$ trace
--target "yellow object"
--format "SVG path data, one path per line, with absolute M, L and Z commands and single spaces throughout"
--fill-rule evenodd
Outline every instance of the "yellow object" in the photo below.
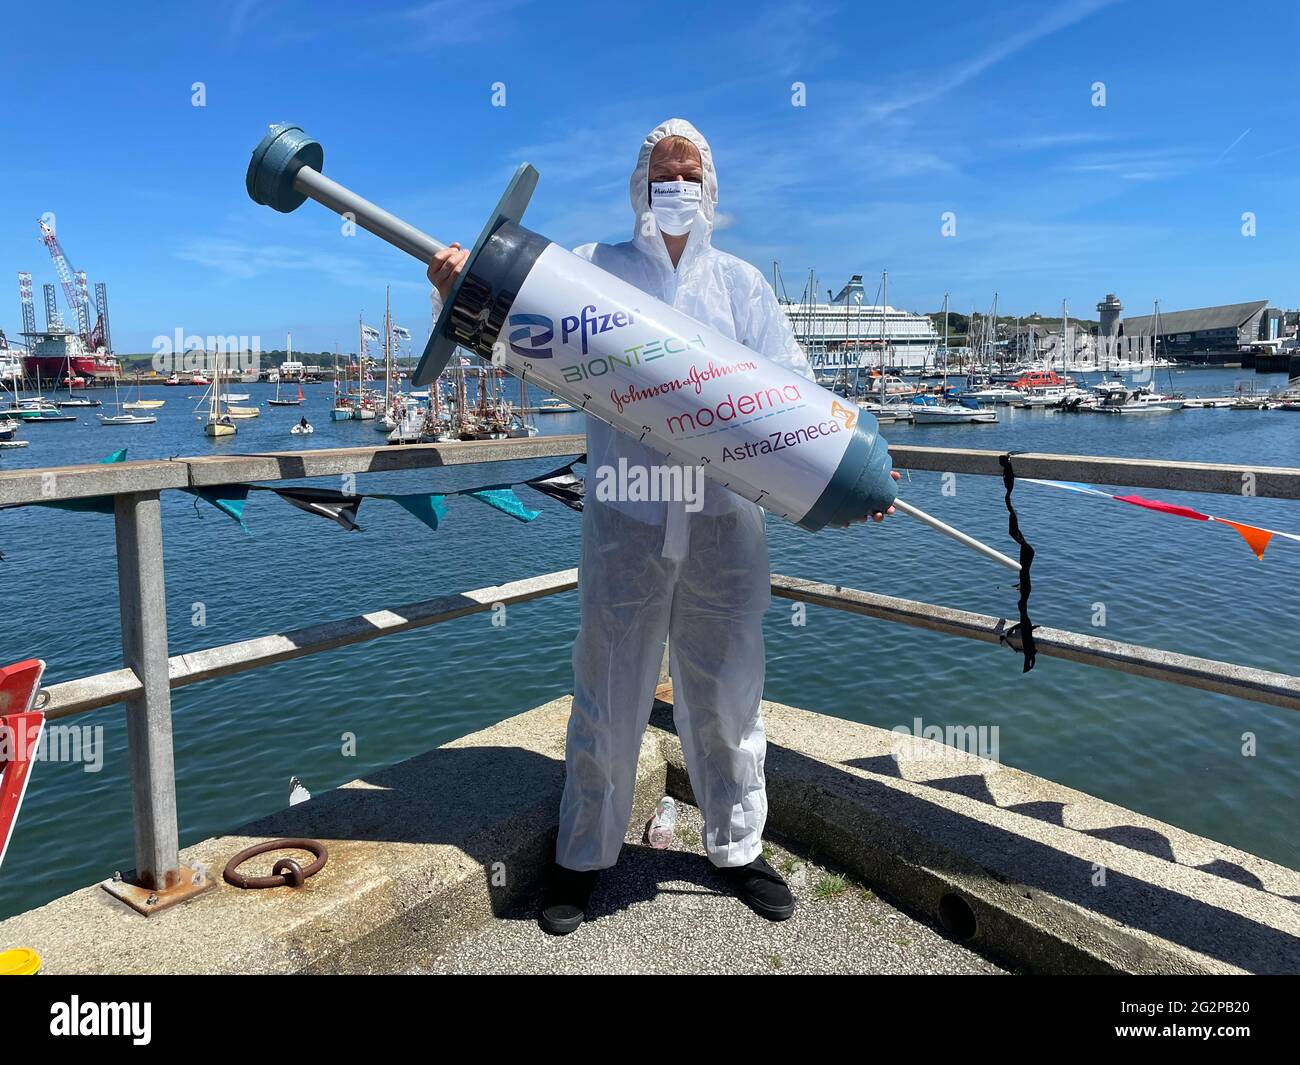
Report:
M 30 948 L 23 947 L 0 951 L 0 976 L 13 975 L 32 975 L 39 972 L 42 962 L 38 953 Z

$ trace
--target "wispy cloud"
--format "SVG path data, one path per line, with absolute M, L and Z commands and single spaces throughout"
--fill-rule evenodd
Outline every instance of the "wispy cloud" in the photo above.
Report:
M 792 2 L 769 4 L 754 15 L 738 34 L 741 54 L 745 54 L 747 62 L 762 70 L 765 77 L 772 75 L 810 80 L 819 74 L 838 51 L 835 41 L 835 23 L 839 13 L 837 7 L 823 3 Z
M 977 78 L 987 70 L 1045 37 L 1071 26 L 1117 1 L 1113 0 L 1072 0 L 1062 4 L 1032 25 L 1006 36 L 990 47 L 964 60 L 945 67 L 938 66 L 940 73 L 936 76 L 934 67 L 929 67 L 917 87 L 871 107 L 870 111 L 876 118 L 885 118 L 941 97 Z
M 1244 140 L 1246 136 L 1250 134 L 1252 128 L 1247 128 L 1221 153 L 1215 163 L 1222 162 L 1233 149 Z
M 227 42 L 232 45 L 238 43 L 249 23 L 264 6 L 256 0 L 234 0 L 230 7 L 230 15 L 227 27 Z
M 313 9 L 310 19 L 280 18 L 265 0 L 235 0 L 229 5 L 226 33 L 229 44 L 240 43 L 253 23 L 260 21 L 263 29 L 257 43 L 265 47 L 288 47 L 328 36 L 349 39 L 370 53 L 434 49 L 488 41 L 501 31 L 504 18 L 524 6 L 525 0 L 483 0 L 469 5 L 459 0 L 433 0 L 388 10 L 361 9 L 360 13 Z
M 1086 152 L 1069 158 L 1058 168 L 1061 172 L 1113 178 L 1131 181 L 1154 181 L 1178 176 L 1205 165 L 1205 157 L 1196 147 L 1180 145 L 1163 149 L 1153 148 L 1114 150 L 1105 152 Z
M 1096 143 L 1102 143 L 1114 139 L 1111 135 L 1098 132 L 1084 131 L 1026 134 L 1003 137 L 995 141 L 995 146 L 1004 150 L 1034 151 Z
M 404 47 L 418 49 L 480 42 L 491 38 L 501 30 L 501 17 L 522 6 L 522 0 L 480 0 L 474 3 L 465 3 L 461 0 L 430 0 L 390 16 L 405 34 L 399 43 Z
M 215 237 L 197 237 L 184 240 L 175 252 L 175 257 L 183 261 L 190 262 L 234 280 L 248 280 L 277 272 L 304 271 L 340 283 L 374 288 L 378 271 L 373 265 L 357 257 L 279 244 L 254 244 L 236 239 Z M 427 286 L 412 282 L 393 282 L 394 287 L 424 290 Z

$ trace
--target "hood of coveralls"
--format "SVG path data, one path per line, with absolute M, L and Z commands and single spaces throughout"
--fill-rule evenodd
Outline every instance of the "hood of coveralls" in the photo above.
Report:
M 662 140 L 669 137 L 684 137 L 695 145 L 700 155 L 703 174 L 703 193 L 700 210 L 692 227 L 683 257 L 693 257 L 699 251 L 709 247 L 718 195 L 717 176 L 708 142 L 691 123 L 675 117 L 660 124 L 646 136 L 641 146 L 636 165 L 629 182 L 630 199 L 634 212 L 634 244 L 643 251 L 654 256 L 667 258 L 667 252 L 657 226 L 647 224 L 647 215 L 652 219 L 649 206 L 649 163 L 654 147 Z

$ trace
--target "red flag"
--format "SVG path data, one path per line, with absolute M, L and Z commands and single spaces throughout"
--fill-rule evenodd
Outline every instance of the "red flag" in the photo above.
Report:
M 1129 495 L 1125 496 L 1115 495 L 1114 499 L 1156 511 L 1203 521 L 1211 520 L 1210 516 L 1186 507 L 1148 499 L 1135 495 Z

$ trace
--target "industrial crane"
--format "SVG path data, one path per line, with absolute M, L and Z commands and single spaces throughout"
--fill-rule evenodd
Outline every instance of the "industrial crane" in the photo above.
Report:
M 77 331 L 88 351 L 93 352 L 102 349 L 111 351 L 111 342 L 109 332 L 106 287 L 103 283 L 96 283 L 96 295 L 97 313 L 94 329 L 90 324 L 90 303 L 86 275 L 83 271 L 74 271 L 56 235 L 54 228 L 43 219 L 38 219 L 42 240 L 49 252 L 69 307 L 75 312 L 77 320 Z

